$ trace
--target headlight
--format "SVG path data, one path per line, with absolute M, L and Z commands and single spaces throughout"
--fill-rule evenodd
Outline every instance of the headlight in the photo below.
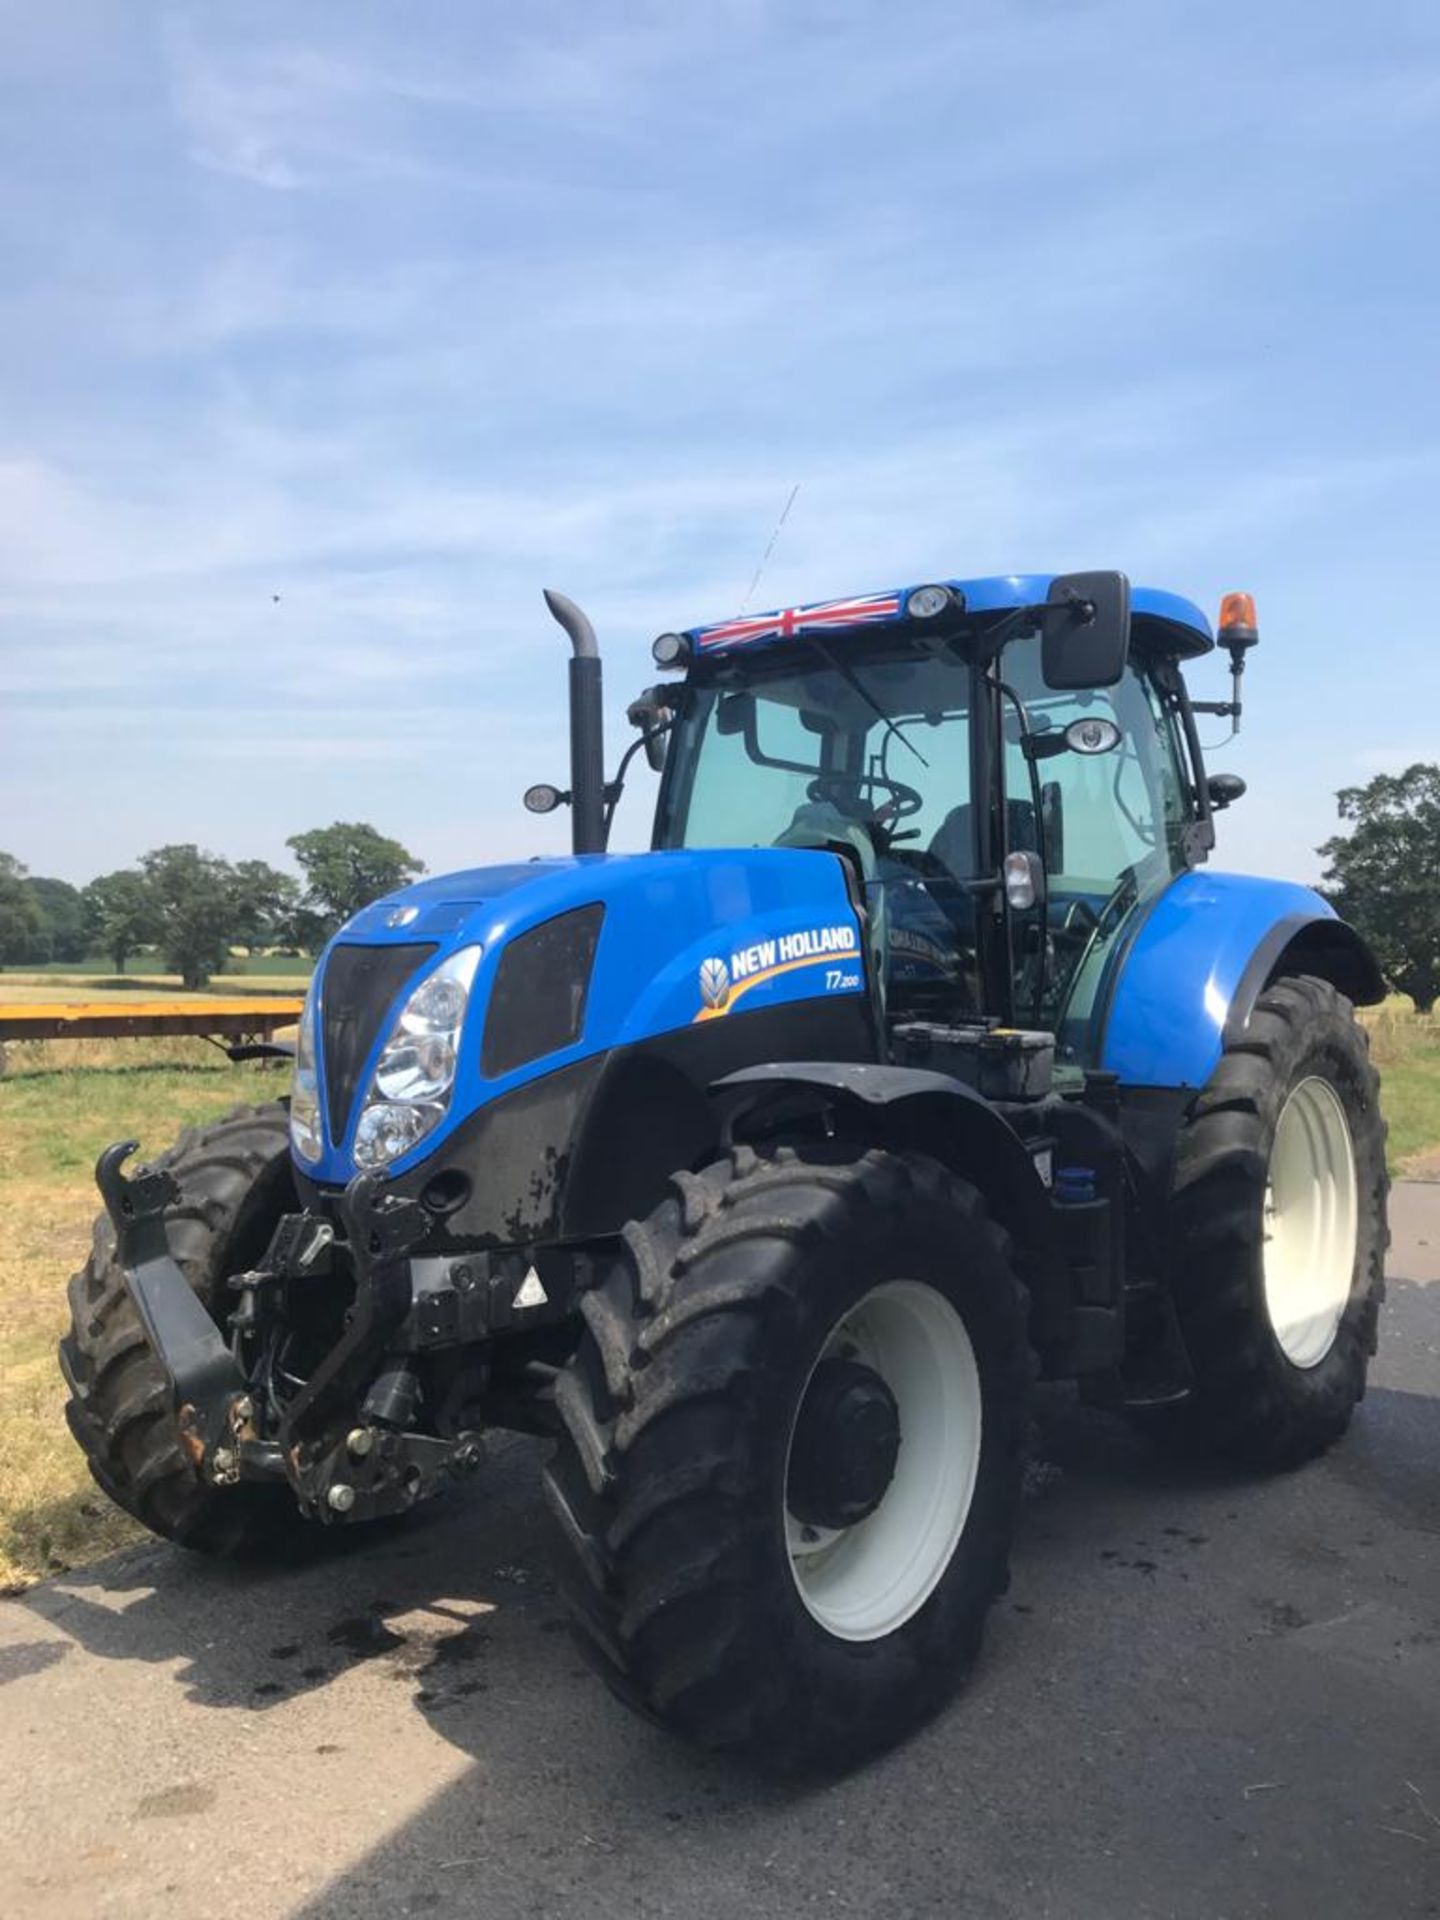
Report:
M 308 1162 L 315 1163 L 322 1157 L 323 1143 L 316 1066 L 316 981 L 312 979 L 302 1010 L 299 1028 L 291 1095 L 290 1132 L 292 1144 L 297 1154 Z
M 459 1041 L 469 996 L 482 948 L 477 944 L 461 950 L 428 975 L 410 995 L 386 1039 L 369 1086 L 355 1136 L 354 1159 L 360 1167 L 382 1167 L 410 1150 L 440 1122 L 448 1106 L 454 1083 Z

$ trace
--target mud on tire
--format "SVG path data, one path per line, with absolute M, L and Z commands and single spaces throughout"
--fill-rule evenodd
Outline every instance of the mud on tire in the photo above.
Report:
M 582 1298 L 582 1342 L 556 1390 L 563 1434 L 547 1470 L 546 1491 L 568 1553 L 566 1586 L 579 1636 L 613 1689 L 642 1713 L 707 1746 L 735 1751 L 782 1770 L 840 1769 L 900 1739 L 951 1697 L 977 1653 L 987 1607 L 1007 1583 L 1031 1375 L 1024 1297 L 1006 1241 L 973 1188 L 923 1156 L 868 1152 L 836 1143 L 758 1155 L 747 1147 L 698 1174 L 680 1174 L 653 1215 L 624 1229 L 623 1245 L 599 1284 Z M 928 1596 L 894 1630 L 866 1639 L 841 1638 L 821 1624 L 792 1573 L 785 1524 L 787 1462 L 794 1419 L 822 1346 L 851 1306 L 898 1278 L 935 1290 L 959 1317 L 974 1353 L 982 1411 L 978 1466 L 959 1538 Z
M 246 1557 L 291 1544 L 301 1523 L 286 1489 L 245 1485 L 220 1491 L 203 1481 L 178 1443 L 166 1379 L 147 1343 L 117 1260 L 113 1228 L 103 1214 L 95 1224 L 91 1257 L 69 1283 L 70 1329 L 59 1345 L 60 1368 L 70 1392 L 65 1417 L 96 1481 L 110 1498 L 158 1535 L 210 1554 Z M 287 1114 L 280 1103 L 238 1108 L 216 1124 L 187 1132 L 153 1163 L 170 1171 L 180 1187 L 181 1201 L 166 1219 L 171 1249 L 192 1286 L 219 1323 L 231 1306 L 223 1286 L 228 1276 L 254 1265 L 263 1255 L 279 1215 L 297 1205 L 290 1167 Z
M 1364 1390 L 1384 1288 L 1387 1181 L 1378 1076 L 1369 1060 L 1367 1039 L 1348 1002 L 1330 983 L 1309 976 L 1281 978 L 1262 994 L 1243 1034 L 1228 1045 L 1180 1134 L 1173 1191 L 1170 1242 L 1171 1278 L 1181 1329 L 1196 1380 L 1190 1396 L 1172 1409 L 1155 1409 L 1144 1423 L 1168 1436 L 1207 1446 L 1243 1464 L 1264 1468 L 1291 1467 L 1319 1453 L 1343 1433 Z M 1311 1078 L 1324 1081 L 1342 1106 L 1354 1157 L 1356 1217 L 1355 1257 L 1349 1292 L 1329 1349 L 1313 1365 L 1295 1365 L 1281 1344 L 1267 1306 L 1265 1278 L 1266 1211 L 1272 1149 L 1281 1112 L 1292 1090 Z

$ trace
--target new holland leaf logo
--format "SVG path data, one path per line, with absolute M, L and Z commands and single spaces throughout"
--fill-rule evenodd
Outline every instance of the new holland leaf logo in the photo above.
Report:
M 699 972 L 699 983 L 702 1000 L 706 1007 L 718 1010 L 724 1006 L 729 994 L 731 982 L 729 970 L 724 960 L 718 957 L 711 957 L 702 962 Z

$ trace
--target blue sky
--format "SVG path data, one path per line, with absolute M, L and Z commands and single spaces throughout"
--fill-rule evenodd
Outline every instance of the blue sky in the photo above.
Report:
M 337 817 L 372 819 L 439 870 L 561 845 L 564 826 L 519 811 L 524 784 L 565 774 L 563 646 L 538 597 L 548 583 L 581 599 L 601 630 L 615 710 L 648 678 L 653 633 L 734 612 L 791 486 L 801 487 L 758 599 L 776 605 L 941 575 L 1113 565 L 1214 606 L 1229 587 L 1255 591 L 1263 625 L 1242 738 L 1211 763 L 1245 774 L 1251 793 L 1223 822 L 1220 864 L 1313 878 L 1338 786 L 1440 751 L 1440 328 L 1440 13 L 1431 0 L 982 3 L 630 0 L 622 6 L 445 0 L 183 7 L 0 2 L 0 844 L 36 870 L 82 881 L 171 838 L 284 864 L 286 835 Z M 651 788 L 643 776 L 622 812 L 621 842 L 640 843 Z M 1191 681 L 1221 696 L 1221 670 L 1206 663 Z

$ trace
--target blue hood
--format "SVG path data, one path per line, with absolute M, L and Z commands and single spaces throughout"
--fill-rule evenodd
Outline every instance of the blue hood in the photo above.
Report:
M 703 1021 L 820 995 L 865 992 L 859 925 L 838 858 L 824 851 L 752 848 L 577 856 L 480 869 L 421 881 L 366 907 L 337 933 L 317 967 L 317 1032 L 322 1113 L 329 1115 L 324 1050 L 326 971 L 336 946 L 434 945 L 395 994 L 366 1058 L 342 1133 L 332 1138 L 327 1121 L 324 1153 L 319 1163 L 300 1162 L 310 1178 L 344 1183 L 356 1170 L 348 1152 L 361 1101 L 394 1020 L 420 980 L 463 947 L 483 948 L 468 1005 L 451 1105 L 439 1126 L 388 1171 L 400 1173 L 431 1155 L 476 1108 L 575 1060 Z M 490 998 L 508 947 L 517 937 L 566 912 L 599 903 L 605 910 L 578 1041 L 494 1079 L 484 1077 L 480 1065 L 481 1042 Z

